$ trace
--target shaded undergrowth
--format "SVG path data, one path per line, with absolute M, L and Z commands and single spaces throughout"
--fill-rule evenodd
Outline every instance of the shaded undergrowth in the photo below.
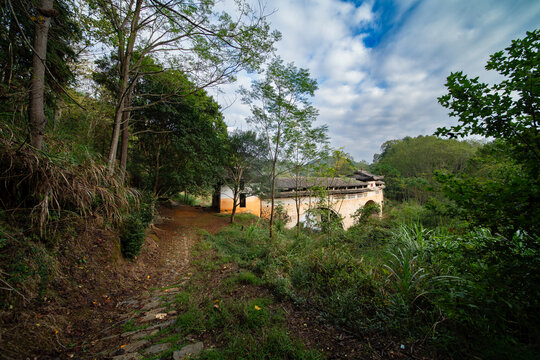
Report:
M 454 357 L 465 358 L 480 356 L 487 358 L 503 358 L 517 354 L 522 358 L 533 358 L 540 343 L 536 326 L 539 310 L 538 296 L 527 297 L 526 293 L 537 294 L 540 283 L 539 274 L 538 240 L 523 234 L 513 239 L 506 239 L 481 229 L 456 234 L 443 227 L 428 229 L 418 224 L 388 223 L 375 219 L 346 232 L 335 232 L 332 236 L 322 233 L 296 233 L 281 229 L 271 241 L 263 224 L 233 225 L 214 235 L 207 235 L 207 242 L 220 254 L 222 261 L 231 261 L 254 274 L 277 298 L 291 300 L 300 306 L 314 308 L 326 319 L 347 329 L 361 338 L 376 333 L 383 337 L 390 333 L 399 340 L 406 352 L 413 347 L 421 356 L 428 352 L 438 358 Z

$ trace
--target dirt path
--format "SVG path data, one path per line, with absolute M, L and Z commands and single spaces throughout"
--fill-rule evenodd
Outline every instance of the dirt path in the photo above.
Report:
M 172 207 L 161 207 L 156 222 L 147 236 L 145 249 L 131 270 L 132 276 L 115 291 L 109 290 L 113 302 L 105 304 L 105 299 L 100 310 L 86 313 L 92 317 L 80 335 L 85 339 L 75 345 L 71 351 L 68 349 L 59 357 L 64 358 L 97 359 L 137 359 L 143 344 L 153 345 L 148 340 L 140 340 L 142 334 L 154 335 L 175 318 L 170 314 L 162 318 L 154 315 L 167 313 L 162 306 L 164 297 L 172 297 L 179 292 L 178 287 L 165 291 L 159 289 L 184 283 L 190 276 L 191 248 L 198 241 L 200 231 L 215 233 L 228 224 L 228 217 L 219 216 L 206 208 L 177 205 Z M 143 327 L 151 329 L 142 333 L 132 330 Z M 128 329 L 127 333 L 133 332 L 132 336 L 122 336 Z
M 159 282 L 153 286 L 165 286 L 169 285 L 188 272 L 187 269 L 191 260 L 190 251 L 191 248 L 198 238 L 198 233 L 203 230 L 212 233 L 216 233 L 229 223 L 229 217 L 218 216 L 213 212 L 204 208 L 179 205 L 172 208 L 161 207 L 157 223 L 152 229 L 154 233 L 159 239 L 158 241 L 163 255 L 162 264 L 157 270 L 156 276 Z

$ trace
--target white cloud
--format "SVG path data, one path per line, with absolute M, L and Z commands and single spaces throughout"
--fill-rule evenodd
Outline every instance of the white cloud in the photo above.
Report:
M 278 53 L 287 62 L 294 62 L 296 66 L 309 68 L 312 76 L 319 80 L 319 88 L 313 101 L 320 111 L 319 122 L 328 124 L 332 144 L 337 147 L 342 146 L 358 160 L 363 159 L 370 161 L 384 141 L 410 136 L 433 133 L 437 127 L 451 123 L 444 108 L 439 105 L 436 98 L 444 93 L 445 78 L 452 71 L 462 70 L 466 73 L 490 81 L 497 79 L 496 75 L 488 74 L 483 68 L 490 54 L 509 46 L 511 40 L 525 35 L 525 31 L 534 29 L 540 17 L 540 3 L 533 1 L 469 1 L 395 1 L 394 23 L 382 24 L 382 12 L 373 12 L 373 3 L 368 1 L 356 8 L 353 3 L 336 0 L 270 0 L 267 8 L 279 10 L 271 18 L 272 25 L 283 33 L 283 40 L 277 45 Z M 245 120 L 250 110 L 238 100 L 224 111 L 227 123 L 234 128 L 246 128 Z M 381 28 L 392 26 L 375 48 L 366 48 L 363 41 L 370 26 Z M 236 85 L 229 85 L 221 89 L 229 96 L 219 96 L 221 104 L 232 99 Z M 241 85 L 248 86 L 252 77 L 241 73 L 238 78 Z

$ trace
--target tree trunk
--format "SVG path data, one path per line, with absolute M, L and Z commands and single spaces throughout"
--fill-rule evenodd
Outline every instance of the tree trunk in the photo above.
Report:
M 271 204 L 270 225 L 270 229 L 269 234 L 271 240 L 273 237 L 274 211 L 275 205 L 275 190 L 276 172 L 276 168 L 278 157 L 278 153 L 280 141 L 281 130 L 281 126 L 278 126 L 278 131 L 276 139 L 276 143 L 273 162 L 272 167 L 272 173 L 271 180 L 272 178 L 271 191 Z
M 130 111 L 124 111 L 122 117 L 122 145 L 120 157 L 120 179 L 121 183 L 125 183 L 124 182 L 127 166 L 128 149 L 129 133 L 129 125 Z M 124 107 L 128 107 L 131 102 L 131 95 L 126 98 Z
M 37 19 L 35 21 L 35 27 L 33 63 L 30 91 L 29 118 L 31 143 L 36 149 L 41 150 L 43 141 L 43 137 L 46 124 L 46 119 L 44 111 L 45 66 L 47 46 L 48 32 L 51 22 L 51 18 L 54 14 L 53 5 L 54 0 L 40 0 Z
M 233 206 L 231 214 L 230 222 L 231 224 L 234 223 L 234 220 L 236 212 L 239 189 L 238 186 L 235 186 L 233 190 Z
M 234 219 L 236 212 L 237 206 L 239 203 L 239 194 L 240 194 L 243 175 L 244 169 L 240 166 L 236 166 L 234 171 L 233 172 L 233 179 L 234 177 L 233 184 L 233 207 L 230 220 L 231 224 L 234 223 Z
M 120 87 L 117 96 L 117 105 L 115 113 L 115 119 L 108 159 L 108 167 L 109 175 L 114 174 L 114 168 L 123 117 L 125 106 L 125 102 L 126 98 L 130 98 L 133 87 L 129 85 L 129 80 L 131 65 L 131 60 L 138 29 L 140 12 L 142 4 L 142 0 L 137 0 L 135 10 L 131 22 L 131 26 L 129 35 L 125 50 L 125 53 L 121 47 L 119 48 L 118 59 L 120 63 Z
M 269 232 L 270 238 L 271 240 L 273 236 L 274 213 L 275 201 L 275 175 L 272 175 L 271 194 L 271 205 L 270 224 L 270 228 Z M 275 174 L 275 164 L 274 162 L 274 167 L 273 174 Z
M 160 163 L 159 159 L 160 155 L 160 147 L 159 145 L 157 150 L 156 157 L 155 170 L 154 187 L 153 192 L 156 196 L 157 195 L 159 180 L 159 175 Z
M 297 231 L 297 237 L 299 236 L 300 232 L 300 203 L 299 188 L 298 184 L 299 180 L 299 170 L 297 166 L 296 170 L 295 189 L 295 200 L 297 219 L 296 227 Z

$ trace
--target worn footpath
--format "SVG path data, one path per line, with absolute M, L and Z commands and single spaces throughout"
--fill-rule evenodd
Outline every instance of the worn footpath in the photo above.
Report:
M 204 347 L 203 343 L 190 336 L 174 336 L 177 331 L 175 324 L 178 313 L 174 308 L 175 298 L 190 279 L 191 254 L 190 249 L 197 240 L 199 231 L 204 230 L 212 233 L 217 231 L 227 224 L 227 219 L 215 216 L 201 208 L 176 205 L 172 208 L 164 208 L 160 211 L 161 215 L 151 231 L 161 239 L 161 245 L 167 247 L 166 252 L 167 256 L 159 274 L 158 286 L 141 292 L 116 304 L 118 312 L 115 322 L 100 331 L 102 337 L 92 340 L 83 352 L 67 354 L 73 358 L 130 360 L 128 359 L 161 358 L 183 359 L 200 353 Z

